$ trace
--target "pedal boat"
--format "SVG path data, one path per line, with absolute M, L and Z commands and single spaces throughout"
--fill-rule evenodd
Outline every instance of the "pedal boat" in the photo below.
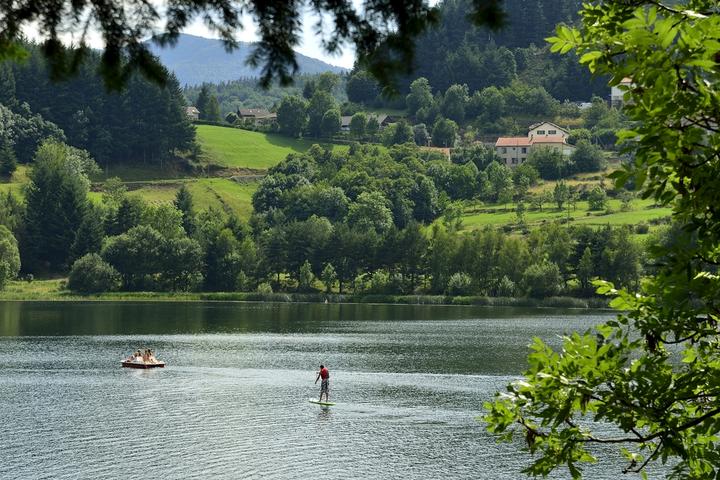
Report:
M 122 367 L 127 368 L 145 369 L 154 368 L 165 368 L 165 362 L 160 361 L 160 362 L 152 364 L 151 363 L 145 364 L 147 363 L 141 363 L 130 361 L 122 361 L 121 363 Z

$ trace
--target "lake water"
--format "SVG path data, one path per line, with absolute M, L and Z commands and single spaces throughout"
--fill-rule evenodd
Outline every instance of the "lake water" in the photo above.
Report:
M 0 424 L 4 442 L 0 454 L 0 478 L 186 479 L 190 478 L 349 479 L 379 478 L 386 479 L 516 479 L 531 457 L 518 451 L 521 444 L 498 444 L 475 417 L 482 414 L 482 404 L 522 372 L 530 339 L 536 335 L 558 346 L 561 333 L 592 328 L 611 314 L 572 311 L 426 306 L 217 303 L 72 303 L 0 302 Z M 138 370 L 120 368 L 119 360 L 137 348 L 152 348 L 167 365 L 166 369 Z M 314 381 L 319 362 L 330 368 L 332 409 L 308 403 L 319 394 Z M 613 452 L 605 462 L 586 469 L 587 479 L 615 479 L 625 463 Z M 554 478 L 569 478 L 565 470 Z

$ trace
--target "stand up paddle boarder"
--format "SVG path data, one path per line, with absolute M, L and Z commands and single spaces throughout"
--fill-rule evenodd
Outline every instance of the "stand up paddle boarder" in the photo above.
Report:
M 330 375 L 328 370 L 325 366 L 321 364 L 320 369 L 318 373 L 315 381 L 315 385 L 320 378 L 321 382 L 320 395 L 319 402 L 322 402 L 323 394 L 325 394 L 326 402 L 330 403 L 329 402 L 329 379 Z

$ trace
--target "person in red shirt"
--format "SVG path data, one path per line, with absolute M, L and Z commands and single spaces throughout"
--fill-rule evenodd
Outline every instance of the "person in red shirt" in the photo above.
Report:
M 320 369 L 318 373 L 315 382 L 316 385 L 318 380 L 321 380 L 321 384 L 320 395 L 319 401 L 322 402 L 323 394 L 325 394 L 326 402 L 329 402 L 329 376 L 330 378 L 329 370 L 325 366 L 321 364 Z

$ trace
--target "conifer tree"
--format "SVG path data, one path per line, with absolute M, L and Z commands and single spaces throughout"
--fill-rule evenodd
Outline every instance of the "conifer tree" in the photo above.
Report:
M 0 138 L 0 176 L 7 178 L 9 178 L 17 168 L 17 163 L 14 151 L 9 141 Z
M 208 112 L 210 100 L 210 96 L 209 87 L 207 84 L 203 84 L 201 88 L 200 92 L 195 105 L 199 112 L 199 118 L 202 120 L 208 120 Z
M 101 208 L 88 204 L 88 207 L 83 218 L 71 248 L 70 263 L 71 264 L 78 259 L 89 253 L 99 253 L 101 249 L 105 233 L 103 221 L 103 213 Z
M 89 184 L 87 176 L 76 161 L 81 152 L 64 144 L 50 142 L 44 144 L 39 148 L 31 174 L 26 196 L 27 207 L 26 216 L 26 232 L 23 238 L 29 262 L 28 269 L 34 272 L 40 271 L 63 272 L 68 268 L 71 247 L 74 242 L 88 206 L 87 196 Z
M 188 236 L 191 236 L 195 230 L 195 221 L 192 195 L 184 183 L 177 192 L 174 202 L 175 207 L 182 213 L 182 222 L 183 228 Z

